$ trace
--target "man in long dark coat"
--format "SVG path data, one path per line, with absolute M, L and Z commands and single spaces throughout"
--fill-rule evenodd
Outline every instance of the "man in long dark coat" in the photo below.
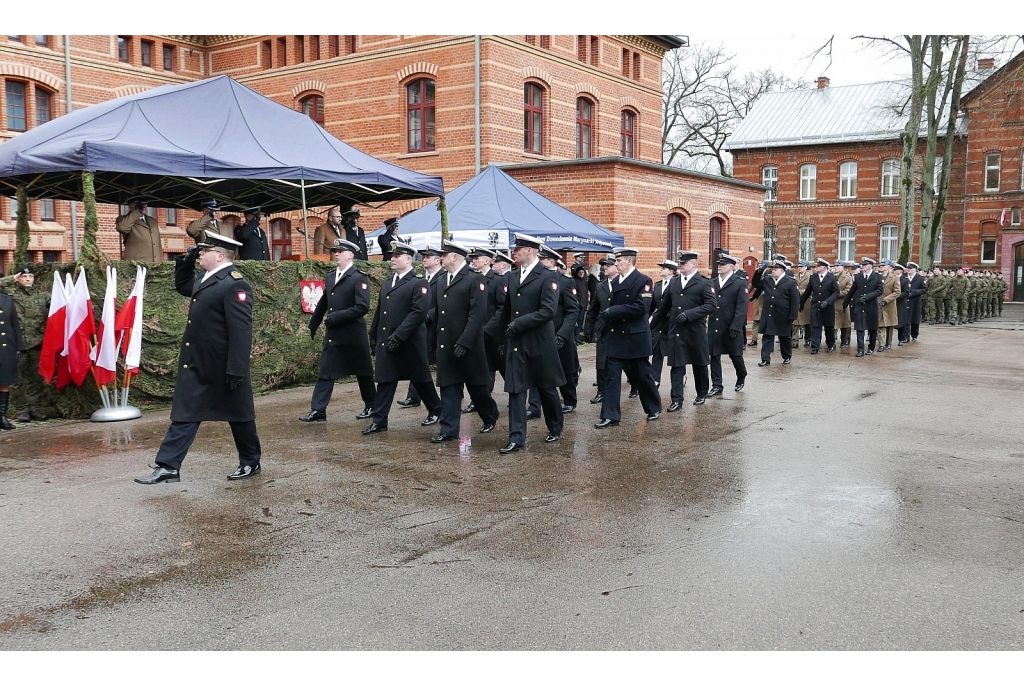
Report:
M 928 282 L 919 272 L 919 265 L 912 261 L 907 264 L 906 273 L 908 282 L 910 309 L 909 336 L 911 341 L 916 341 L 918 337 L 923 313 L 923 299 L 928 290 Z
M 657 328 L 651 326 L 652 350 L 651 365 L 656 387 L 660 387 L 660 383 L 663 371 L 664 361 L 669 349 L 667 332 L 669 325 L 669 321 L 662 321 Z M 668 285 L 678 273 L 678 263 L 667 259 L 659 264 L 661 280 L 654 284 L 651 308 L 651 316 L 656 313 L 661 303 Z
M 491 377 L 488 367 L 483 332 L 487 316 L 487 287 L 483 276 L 470 268 L 466 261 L 470 249 L 451 241 L 443 241 L 441 249 L 445 273 L 439 276 L 436 329 L 437 343 L 437 384 L 441 390 L 440 433 L 430 439 L 434 444 L 458 439 L 464 385 L 483 423 L 480 433 L 488 433 L 494 430 L 498 416 L 498 409 L 488 387 Z
M 864 256 L 861 261 L 861 272 L 854 276 L 853 284 L 844 301 L 844 307 L 851 307 L 851 319 L 857 334 L 857 357 L 873 354 L 876 346 L 880 315 L 878 301 L 884 290 L 882 276 L 874 271 L 875 260 Z M 868 346 L 865 352 L 865 330 L 868 334 Z
M 345 233 L 345 238 L 350 242 L 358 246 L 358 250 L 355 259 L 366 261 L 368 258 L 368 251 L 365 232 L 358 224 L 360 216 L 360 210 L 356 208 L 343 212 L 341 216 L 342 220 L 342 226 Z
M 708 367 L 710 360 L 707 327 L 707 317 L 717 309 L 717 299 L 710 280 L 697 270 L 698 252 L 682 251 L 679 255 L 680 274 L 670 282 L 661 304 L 652 321 L 652 328 L 668 321 L 668 362 L 671 369 L 671 403 L 667 410 L 674 413 L 682 407 L 684 383 L 687 365 L 692 366 L 696 396 L 693 404 L 699 406 L 705 402 L 709 391 Z
M 564 265 L 555 251 L 544 245 L 539 255 L 541 263 L 545 268 L 556 272 L 559 286 L 559 301 L 553 321 L 555 328 L 555 342 L 566 383 L 559 388 L 563 403 L 562 414 L 574 412 L 577 402 L 577 389 L 579 364 L 576 343 L 576 325 L 579 307 L 575 280 L 558 269 L 564 270 Z M 539 417 L 540 411 L 539 401 L 535 393 L 531 392 L 529 399 L 528 419 L 533 414 Z
M 584 327 L 584 334 L 587 342 L 595 342 L 595 361 L 597 388 L 596 396 L 590 400 L 590 404 L 599 404 L 603 402 L 607 378 L 607 327 L 598 327 L 597 322 L 600 314 L 610 306 L 612 280 L 618 275 L 615 259 L 605 258 L 599 261 L 599 265 L 603 270 L 604 277 L 590 295 Z
M 823 327 L 824 328 L 827 351 L 832 354 L 835 350 L 835 317 L 834 302 L 839 298 L 839 287 L 837 278 L 830 273 L 831 263 L 820 257 L 815 263 L 814 272 L 810 277 L 801 298 L 800 309 L 807 307 L 807 301 L 810 300 L 811 354 L 818 354 L 820 347 Z
M 424 278 L 427 282 L 429 300 L 428 304 L 427 317 L 424 324 L 426 332 L 428 365 L 436 365 L 436 332 L 434 324 L 436 319 L 436 305 L 439 276 L 445 273 L 441 265 L 441 252 L 427 243 L 424 249 L 419 251 L 424 269 Z M 414 385 L 410 382 L 405 398 L 396 402 L 400 407 L 417 407 L 421 405 L 421 400 Z
M 238 257 L 242 260 L 271 260 L 271 254 L 267 232 L 260 227 L 260 206 L 245 208 L 243 214 L 245 221 L 234 229 L 234 238 L 242 244 L 238 249 Z
M 180 294 L 191 298 L 187 322 L 179 351 L 177 372 L 170 416 L 171 424 L 155 458 L 156 467 L 149 477 L 134 479 L 143 485 L 179 481 L 181 465 L 203 421 L 228 421 L 238 453 L 239 466 L 227 479 L 232 480 L 247 478 L 260 472 L 261 447 L 256 428 L 254 404 L 250 373 L 250 360 L 252 345 L 252 289 L 239 272 L 233 268 L 231 257 L 239 245 L 236 240 L 208 231 L 195 249 L 175 258 L 175 288 Z M 205 272 L 198 277 L 194 269 L 197 259 Z
M 429 303 L 429 288 L 427 282 L 413 272 L 412 265 L 416 250 L 409 245 L 395 242 L 392 246 L 391 264 L 393 275 L 386 277 L 381 284 L 378 301 L 369 335 L 371 353 L 376 357 L 375 378 L 377 386 L 371 414 L 372 424 L 361 432 L 367 435 L 387 431 L 390 410 L 399 380 L 410 380 L 428 409 L 428 417 L 420 424 L 426 426 L 437 424 L 440 418 L 441 405 L 428 364 L 425 322 Z
M 661 401 L 650 369 L 651 340 L 649 319 L 653 285 L 652 279 L 635 268 L 638 251 L 630 247 L 615 248 L 614 254 L 619 275 L 613 279 L 610 305 L 599 317 L 599 326 L 608 328 L 608 341 L 607 354 L 608 370 L 600 421 L 594 426 L 601 429 L 619 425 L 621 418 L 621 377 L 624 370 L 635 379 L 641 403 L 649 421 L 657 420 L 661 413 Z
M 563 425 L 562 407 L 557 389 L 566 382 L 555 341 L 554 315 L 559 301 L 558 274 L 545 269 L 537 257 L 543 243 L 535 238 L 516 233 L 513 255 L 519 267 L 508 275 L 508 292 L 502 318 L 506 363 L 505 390 L 509 395 L 509 443 L 498 451 L 505 454 L 525 449 L 527 428 L 526 407 L 528 391 L 535 387 L 539 395 L 548 432 L 545 442 L 559 441 Z
M 496 371 L 504 376 L 505 364 L 502 343 L 501 316 L 506 300 L 508 283 L 493 267 L 497 255 L 495 251 L 478 246 L 470 254 L 472 268 L 483 276 L 486 289 L 486 317 L 482 328 L 489 375 L 489 391 L 493 392 Z M 471 413 L 475 408 L 472 403 L 462 413 Z
M 900 281 L 900 295 L 896 298 L 897 314 L 897 331 L 898 347 L 910 342 L 910 323 L 911 317 L 910 284 L 910 280 L 903 265 L 893 262 L 891 268 L 896 274 Z
M 784 364 L 790 364 L 792 355 L 791 338 L 793 327 L 799 312 L 799 293 L 794 278 L 787 275 L 787 267 L 785 261 L 779 260 L 773 263 L 771 273 L 762 279 L 761 288 L 764 294 L 759 330 L 762 337 L 761 358 L 758 366 L 768 366 L 774 347 L 776 335 L 779 339 L 780 349 Z
M 745 342 L 746 316 L 749 302 L 747 291 L 746 271 L 738 268 L 741 260 L 728 254 L 721 254 L 717 261 L 718 277 L 712 279 L 712 289 L 716 297 L 716 310 L 709 316 L 707 333 L 710 359 L 711 389 L 707 392 L 708 397 L 722 394 L 724 390 L 721 357 L 726 353 L 732 362 L 736 375 L 735 391 L 740 391 L 744 386 L 747 373 L 743 357 Z
M 321 322 L 326 322 L 319 376 L 313 390 L 310 414 L 299 419 L 304 422 L 326 422 L 326 409 L 330 401 L 336 379 L 352 375 L 356 376 L 364 409 L 356 418 L 368 418 L 375 395 L 372 364 L 366 329 L 365 315 L 369 310 L 370 301 L 369 278 L 352 264 L 359 247 L 345 239 L 334 239 L 331 251 L 337 268 L 325 277 L 325 288 L 308 324 L 313 338 Z

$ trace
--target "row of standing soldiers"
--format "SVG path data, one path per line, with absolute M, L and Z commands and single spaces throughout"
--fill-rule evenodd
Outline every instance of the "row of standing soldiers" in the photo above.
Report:
M 1008 286 L 1001 273 L 960 269 L 954 270 L 936 269 L 924 273 L 929 287 L 924 300 L 924 319 L 929 325 L 946 323 L 953 325 L 972 323 L 980 319 L 1002 315 L 1002 306 Z

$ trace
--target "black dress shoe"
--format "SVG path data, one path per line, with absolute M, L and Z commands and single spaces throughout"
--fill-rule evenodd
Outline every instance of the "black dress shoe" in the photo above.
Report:
M 647 415 L 646 419 L 648 422 L 657 420 L 661 417 L 661 413 L 662 412 L 658 411 Z
M 306 417 L 300 417 L 299 421 L 306 422 L 326 422 L 326 413 L 322 411 L 316 410 L 311 410 Z
M 161 466 L 157 466 L 149 477 L 134 479 L 136 483 L 145 484 L 157 484 L 163 482 L 173 483 L 180 482 L 180 472 L 176 469 L 171 469 Z
M 373 423 L 361 432 L 366 435 L 385 432 L 388 430 L 388 425 L 385 421 L 385 423 Z
M 744 386 L 744 382 L 740 381 L 739 383 L 738 381 L 734 388 L 734 391 L 738 392 L 742 390 Z
M 227 480 L 239 480 L 247 478 L 260 473 L 261 471 L 261 467 L 259 463 L 251 466 L 249 465 L 241 465 L 231 474 L 227 476 Z
M 571 413 L 575 410 L 575 405 L 563 405 L 562 408 L 563 414 Z
M 787 358 L 783 360 L 783 364 L 786 365 L 792 364 L 791 363 L 791 358 Z
M 902 340 L 898 342 L 897 346 L 899 347 L 905 345 L 903 344 L 907 344 Z
M 724 388 L 715 386 L 717 387 L 712 387 L 709 391 L 707 395 L 709 397 L 715 396 L 723 394 Z
M 495 424 L 484 424 L 482 428 L 480 429 L 479 433 L 484 434 L 491 432 L 495 430 Z
M 420 400 L 412 399 L 408 397 L 404 399 L 397 402 L 398 405 L 404 407 L 418 407 L 422 404 Z
M 617 426 L 620 422 L 615 420 L 607 419 L 603 419 L 595 424 L 595 428 L 601 429 L 613 426 Z
M 811 354 L 814 355 L 818 354 L 819 353 L 819 349 L 812 348 L 811 350 Z
M 603 402 L 604 396 L 604 395 L 599 393 L 599 394 L 590 400 L 591 405 L 592 404 L 599 404 Z
M 628 397 L 631 398 L 635 398 L 639 397 L 639 392 L 637 389 L 633 389 L 629 392 Z
M 475 412 L 475 403 L 471 401 L 466 407 L 461 410 L 461 413 L 466 414 Z
M 668 413 L 673 413 L 681 409 L 681 402 L 672 402 L 667 409 Z
M 437 444 L 450 441 L 454 441 L 458 440 L 458 436 L 452 436 L 440 434 L 431 437 L 429 442 Z
M 528 411 L 526 414 L 526 419 L 529 420 L 539 419 L 542 415 L 538 412 Z
M 751 341 L 747 342 L 747 346 L 752 346 L 750 347 L 757 346 L 758 342 L 755 340 L 749 340 Z
M 552 443 L 558 441 L 560 438 L 560 434 L 551 433 L 546 436 L 544 440 L 547 443 Z
M 371 418 L 372 414 L 372 406 L 369 405 L 365 406 L 363 411 L 356 415 L 356 419 L 366 419 Z
M 427 418 L 420 424 L 423 426 L 428 426 L 433 425 L 438 423 L 440 418 L 439 414 L 429 414 Z
M 839 347 L 840 347 L 840 349 L 851 347 L 849 343 L 841 343 Z
M 871 355 L 874 353 L 874 350 L 870 349 L 868 349 L 866 353 L 866 355 L 870 356 Z
M 504 447 L 498 449 L 499 453 L 504 454 L 508 454 L 513 452 L 520 451 L 525 449 L 525 445 L 520 444 L 515 442 L 510 442 Z
M 757 364 L 760 367 L 765 367 L 770 365 L 770 361 L 763 360 Z
M 835 345 L 833 345 L 827 348 L 827 352 L 832 353 L 833 353 L 837 350 L 836 349 Z
M 693 405 L 697 406 L 702 405 L 704 404 L 706 400 L 706 396 L 697 396 L 693 402 Z

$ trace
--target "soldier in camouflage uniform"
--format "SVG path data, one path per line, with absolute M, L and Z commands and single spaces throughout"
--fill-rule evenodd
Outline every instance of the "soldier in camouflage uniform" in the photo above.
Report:
M 984 281 L 986 288 L 986 297 L 985 318 L 995 317 L 996 302 L 998 294 L 998 290 L 993 273 L 990 271 L 987 272 Z
M 1002 316 L 1003 303 L 1005 299 L 1005 294 L 1008 289 L 1008 285 L 1007 281 L 1003 280 L 1002 274 L 1000 271 L 996 276 L 997 295 L 996 300 L 996 315 L 1000 317 Z
M 49 294 L 34 287 L 34 275 L 29 265 L 23 265 L 10 277 L 0 280 L 0 286 L 14 299 L 26 351 L 20 356 L 18 363 L 19 383 L 14 386 L 13 407 L 19 411 L 15 417 L 16 422 L 45 421 L 48 417 L 40 411 L 41 384 L 30 382 L 37 373 L 49 306 Z
M 935 268 L 927 278 L 928 290 L 926 294 L 926 318 L 930 326 L 931 325 L 942 323 L 945 317 L 945 294 L 948 284 L 948 279 L 942 275 L 942 270 Z
M 966 292 L 967 284 L 966 269 L 958 269 L 950 280 L 948 289 L 949 313 L 949 319 L 948 321 L 950 325 L 963 325 L 966 321 L 967 311 L 967 301 Z
M 965 292 L 965 296 L 967 301 L 967 323 L 974 323 L 978 317 L 978 284 L 977 273 L 970 269 L 967 274 L 967 280 Z

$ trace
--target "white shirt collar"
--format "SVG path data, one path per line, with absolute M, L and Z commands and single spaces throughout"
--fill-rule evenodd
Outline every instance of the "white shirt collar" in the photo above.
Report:
M 341 280 L 345 273 L 354 265 L 350 263 L 350 264 L 343 269 L 339 268 L 336 268 L 336 283 Z
M 619 281 L 617 282 L 622 283 L 627 278 L 636 270 L 635 267 L 630 266 L 632 267 L 624 274 L 620 274 L 619 277 Z
M 201 283 L 205 283 L 211 276 L 220 271 L 231 266 L 233 266 L 233 262 L 228 261 L 223 263 L 211 270 L 205 273 L 202 278 Z
M 725 275 L 719 274 L 719 279 L 720 287 L 722 287 L 727 280 L 732 276 L 732 272 L 728 273 L 730 274 Z
M 535 258 L 530 264 L 525 266 L 521 266 L 520 269 L 521 282 L 525 279 L 528 274 L 534 269 L 539 262 L 539 259 Z

